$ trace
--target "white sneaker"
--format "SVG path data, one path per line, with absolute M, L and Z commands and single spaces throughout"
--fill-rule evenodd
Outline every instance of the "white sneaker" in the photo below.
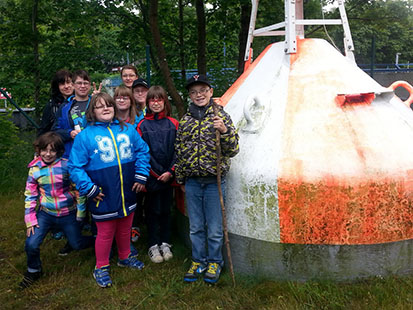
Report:
M 149 248 L 148 254 L 152 262 L 156 263 L 160 263 L 164 261 L 164 259 L 160 253 L 158 245 L 153 245 L 153 246 Z
M 168 261 L 173 258 L 173 255 L 170 249 L 171 245 L 167 243 L 162 243 L 161 247 L 160 245 L 160 250 L 163 256 L 163 259 L 166 261 Z

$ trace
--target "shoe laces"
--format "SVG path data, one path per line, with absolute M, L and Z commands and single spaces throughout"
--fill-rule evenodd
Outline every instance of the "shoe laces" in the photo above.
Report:
M 195 272 L 200 265 L 200 263 L 194 262 L 192 262 L 192 264 L 190 268 L 189 273 L 195 273 Z
M 163 252 L 171 252 L 170 249 L 171 245 L 167 243 L 162 243 L 161 247 L 160 245 L 160 250 Z
M 216 273 L 218 268 L 218 264 L 216 263 L 210 263 L 208 267 L 208 273 L 214 274 Z
M 151 257 L 157 256 L 161 256 L 159 247 L 156 245 L 152 246 L 149 250 L 149 253 Z

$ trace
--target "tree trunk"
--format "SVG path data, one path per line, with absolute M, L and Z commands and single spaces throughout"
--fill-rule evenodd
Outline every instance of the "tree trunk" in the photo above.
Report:
M 40 113 L 39 105 L 40 89 L 40 81 L 39 58 L 39 35 L 37 27 L 38 11 L 38 0 L 33 0 L 32 15 L 32 35 L 33 39 L 32 43 L 33 47 L 33 61 L 34 85 L 35 89 L 34 90 L 34 102 L 36 109 L 37 113 Z
M 185 111 L 183 102 L 176 88 L 173 80 L 171 76 L 169 67 L 166 58 L 166 53 L 162 42 L 158 24 L 158 0 L 151 0 L 149 7 L 149 22 L 154 44 L 157 57 L 159 64 L 160 69 L 166 84 L 167 89 L 172 98 L 172 100 L 177 109 L 179 117 L 182 117 Z
M 250 18 L 251 8 L 251 1 L 247 0 L 241 0 L 240 7 L 241 10 L 240 15 L 240 25 L 241 25 L 239 33 L 239 44 L 238 67 L 238 72 L 240 76 L 243 73 L 244 69 L 244 59 L 247 40 L 248 35 Z
M 206 74 L 207 70 L 206 61 L 206 23 L 204 5 L 203 0 L 195 0 L 197 18 L 198 40 L 197 45 L 198 55 L 197 59 L 198 73 L 201 74 Z
M 181 70 L 181 77 L 182 85 L 185 85 L 186 79 L 186 70 L 185 55 L 184 34 L 184 18 L 183 13 L 184 7 L 183 0 L 179 0 L 178 2 L 179 10 L 179 54 Z M 185 102 L 186 100 L 186 96 L 184 95 L 183 97 Z

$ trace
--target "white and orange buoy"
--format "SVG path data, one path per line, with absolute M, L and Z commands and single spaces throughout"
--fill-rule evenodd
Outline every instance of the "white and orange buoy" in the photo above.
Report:
M 318 278 L 337 280 L 344 280 L 376 276 L 413 274 L 413 113 L 409 107 L 413 97 L 411 85 L 402 83 L 386 88 L 381 86 L 323 39 L 297 39 L 295 53 L 285 53 L 285 42 L 269 45 L 221 98 L 220 102 L 230 114 L 240 133 L 240 152 L 233 161 L 227 180 L 227 194 L 226 205 L 232 252 L 235 271 L 278 279 L 305 280 Z M 396 86 L 402 86 L 410 91 L 410 98 L 404 103 L 392 92 Z

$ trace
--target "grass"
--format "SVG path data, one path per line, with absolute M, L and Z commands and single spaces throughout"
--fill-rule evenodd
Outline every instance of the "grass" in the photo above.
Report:
M 47 238 L 41 248 L 44 276 L 32 287 L 23 291 L 18 289 L 18 284 L 26 267 L 26 258 L 24 250 L 25 230 L 23 219 L 24 210 L 23 191 L 27 170 L 25 166 L 32 156 L 31 147 L 21 148 L 8 163 L 2 163 L 2 168 L 7 167 L 7 172 L 1 171 L 0 174 L 9 178 L 0 189 L 0 309 L 40 309 L 44 310 L 49 309 L 184 309 L 204 310 L 237 309 L 378 309 L 413 309 L 413 276 L 402 278 L 393 277 L 385 279 L 377 278 L 355 283 L 311 282 L 302 283 L 270 281 L 236 274 L 237 286 L 233 288 L 229 273 L 225 270 L 217 286 L 210 286 L 201 281 L 190 284 L 183 283 L 183 275 L 189 266 L 190 251 L 174 233 L 173 245 L 174 259 L 168 263 L 152 264 L 146 254 L 145 239 L 138 240 L 137 247 L 141 253 L 139 257 L 147 266 L 142 272 L 117 267 L 113 260 L 111 273 L 114 284 L 112 288 L 102 289 L 97 286 L 92 276 L 92 271 L 95 262 L 93 249 L 88 249 L 72 253 L 64 257 L 58 257 L 57 252 L 66 242 Z

